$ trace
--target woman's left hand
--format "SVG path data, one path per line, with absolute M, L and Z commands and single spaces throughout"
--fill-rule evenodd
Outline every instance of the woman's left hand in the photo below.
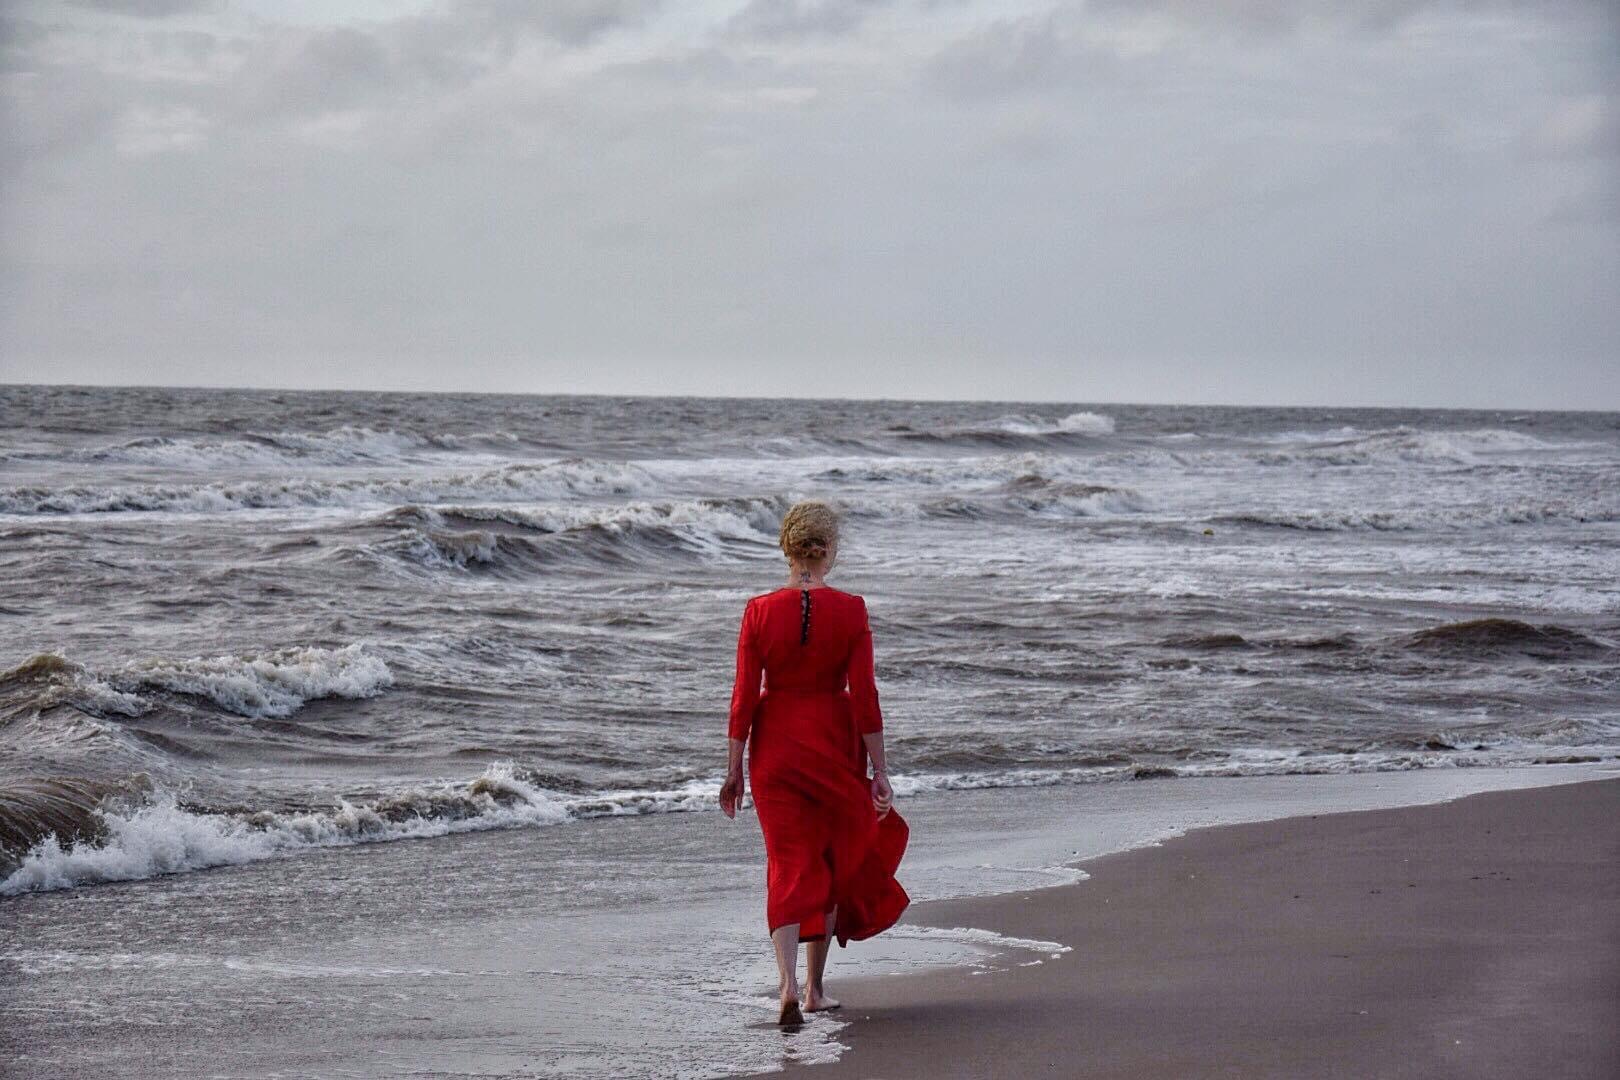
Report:
M 887 816 L 892 807 L 893 799 L 893 793 L 892 788 L 884 775 L 878 774 L 871 778 L 871 793 L 874 807 L 880 820 Z

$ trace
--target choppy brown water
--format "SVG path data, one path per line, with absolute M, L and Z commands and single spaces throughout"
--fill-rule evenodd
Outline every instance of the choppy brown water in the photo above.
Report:
M 368 841 L 713 808 L 735 620 L 745 597 L 778 583 L 775 522 L 796 497 L 830 498 L 849 516 L 838 583 L 868 596 L 878 635 L 880 678 L 902 792 L 1209 775 L 1373 770 L 1608 758 L 1620 751 L 1620 415 L 1414 411 L 453 396 L 0 387 L 0 893 L 178 872 Z

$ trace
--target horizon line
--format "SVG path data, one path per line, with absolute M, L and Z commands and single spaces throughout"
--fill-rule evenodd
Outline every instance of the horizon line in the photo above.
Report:
M 1620 403 L 1613 407 L 1553 407 L 1549 406 L 1389 404 L 1347 403 L 1175 401 L 1135 401 L 1099 399 L 922 397 L 822 395 L 663 393 L 641 392 L 417 389 L 350 387 L 312 387 L 228 384 L 82 383 L 14 382 L 0 379 L 0 392 L 13 388 L 87 390 L 216 391 L 251 393 L 272 393 L 468 397 L 513 397 L 589 399 L 636 399 L 845 402 L 931 404 L 1068 405 L 1137 408 L 1306 409 L 1317 410 L 1339 409 L 1352 410 L 1551 413 L 1620 413 Z

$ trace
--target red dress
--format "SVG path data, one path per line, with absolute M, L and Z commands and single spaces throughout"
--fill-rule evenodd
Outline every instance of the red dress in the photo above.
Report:
M 863 735 L 881 730 L 882 720 L 874 678 L 873 648 L 864 599 L 859 596 L 820 586 L 806 591 L 790 587 L 752 598 L 745 609 L 738 641 L 736 679 L 730 709 L 729 736 L 750 742 L 749 762 L 754 801 L 763 832 L 767 855 L 767 919 L 770 930 L 797 922 L 802 941 L 825 937 L 825 913 L 837 907 L 834 932 L 841 943 L 867 938 L 893 925 L 910 900 L 894 876 L 908 840 L 908 827 L 893 808 L 880 822 L 872 803 Z

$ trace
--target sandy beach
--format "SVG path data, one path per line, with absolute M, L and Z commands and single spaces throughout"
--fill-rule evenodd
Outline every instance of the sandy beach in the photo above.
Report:
M 852 1048 L 838 1064 L 814 1070 L 827 1078 L 988 1077 L 1614 1077 L 1620 1073 L 1620 779 L 1479 795 L 1444 804 L 1299 818 L 1199 830 L 1162 845 L 1088 861 L 1089 881 L 1028 893 L 917 905 L 909 919 L 933 925 L 985 927 L 1012 936 L 1064 942 L 1072 951 L 1038 965 L 940 971 L 831 986 L 848 1009 L 840 1039 Z

